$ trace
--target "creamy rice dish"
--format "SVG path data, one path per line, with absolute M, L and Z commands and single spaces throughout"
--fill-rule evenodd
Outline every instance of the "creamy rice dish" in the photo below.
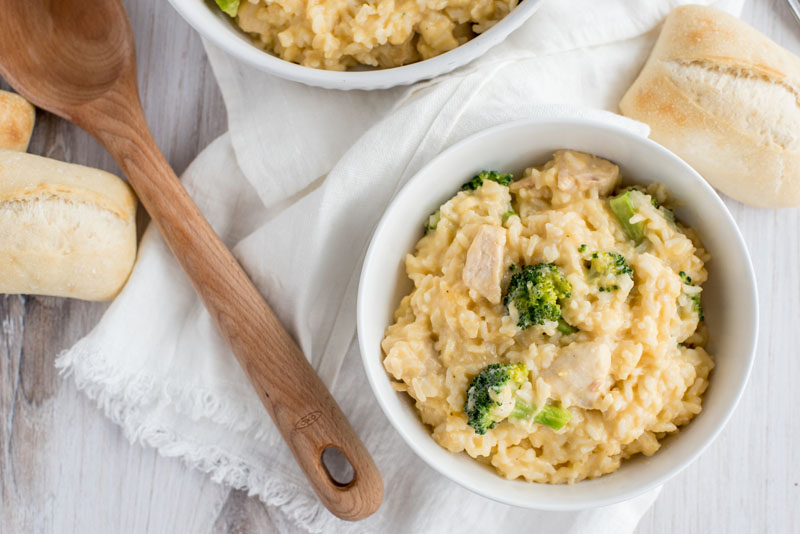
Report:
M 433 57 L 453 49 L 490 28 L 517 6 L 519 0 L 216 0 L 221 9 L 234 18 L 241 29 L 249 34 L 257 45 L 285 60 L 320 69 L 341 70 L 360 65 L 383 68 L 396 67 Z
M 652 455 L 659 449 L 661 440 L 698 415 L 714 362 L 705 349 L 707 336 L 700 296 L 709 257 L 695 232 L 674 219 L 665 188 L 658 184 L 621 188 L 619 168 L 605 159 L 562 149 L 545 166 L 528 168 L 519 180 L 495 171 L 479 173 L 428 219 L 425 234 L 406 258 L 406 271 L 413 284 L 412 292 L 403 298 L 382 343 L 384 365 L 398 391 L 407 392 L 437 442 L 452 453 L 462 452 L 493 467 L 503 477 L 545 483 L 571 483 L 616 471 L 623 460 L 637 453 Z

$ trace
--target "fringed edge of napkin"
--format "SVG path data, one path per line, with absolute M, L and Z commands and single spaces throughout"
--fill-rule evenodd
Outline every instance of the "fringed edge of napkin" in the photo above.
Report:
M 239 490 L 248 490 L 248 496 L 256 496 L 269 507 L 280 507 L 281 514 L 296 526 L 314 534 L 320 534 L 331 529 L 336 519 L 326 511 L 315 497 L 297 486 L 255 469 L 248 463 L 216 447 L 197 443 L 163 427 L 141 420 L 138 408 L 165 399 L 172 409 L 194 420 L 206 419 L 231 431 L 252 433 L 255 439 L 261 439 L 271 429 L 265 422 L 264 411 L 251 409 L 247 402 L 233 402 L 207 390 L 177 386 L 172 383 L 157 389 L 151 376 L 144 373 L 126 373 L 112 366 L 101 351 L 91 348 L 82 340 L 73 347 L 60 353 L 54 364 L 64 378 L 72 377 L 78 390 L 83 392 L 112 422 L 120 426 L 129 442 L 151 447 L 164 457 L 179 458 L 188 467 L 209 475 L 212 481 Z

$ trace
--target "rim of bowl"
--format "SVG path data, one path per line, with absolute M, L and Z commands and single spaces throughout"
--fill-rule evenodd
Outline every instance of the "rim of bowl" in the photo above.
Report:
M 332 71 L 302 66 L 279 58 L 255 46 L 243 32 L 221 17 L 228 17 L 222 13 L 216 13 L 204 0 L 169 0 L 173 7 L 197 32 L 230 55 L 253 67 L 288 80 L 329 89 L 352 90 L 364 90 L 383 89 L 411 84 L 447 73 L 476 59 L 501 42 L 528 19 L 540 6 L 543 0 L 524 0 L 500 21 L 485 32 L 452 50 L 429 59 L 399 67 L 366 71 Z
M 749 252 L 740 230 L 727 207 L 713 188 L 690 166 L 675 154 L 652 140 L 615 125 L 592 119 L 574 118 L 536 118 L 518 120 L 501 124 L 473 134 L 452 145 L 433 158 L 408 180 L 391 200 L 374 231 L 362 265 L 357 298 L 357 324 L 359 345 L 362 361 L 371 389 L 383 412 L 393 427 L 417 456 L 437 472 L 468 490 L 494 501 L 524 508 L 552 511 L 573 511 L 612 505 L 635 498 L 665 483 L 677 475 L 696 460 L 718 436 L 728 423 L 740 401 L 749 380 L 756 356 L 759 326 L 759 311 L 756 279 Z M 363 290 L 365 278 L 375 250 L 377 240 L 388 224 L 388 213 L 401 203 L 399 199 L 410 194 L 412 184 L 422 180 L 428 169 L 440 160 L 459 150 L 464 146 L 506 130 L 524 126 L 539 126 L 543 128 L 564 125 L 604 129 L 611 135 L 625 137 L 659 152 L 676 162 L 702 188 L 706 190 L 721 209 L 726 222 L 736 239 L 736 246 L 743 251 L 749 283 L 747 297 L 753 304 L 753 325 L 746 368 L 733 399 L 708 436 L 703 439 L 702 443 L 670 470 L 640 486 L 610 496 L 584 500 L 580 503 L 539 504 L 527 498 L 504 498 L 484 490 L 469 476 L 464 476 L 459 472 L 448 472 L 434 462 L 425 452 L 405 431 L 405 423 L 389 408 L 378 390 L 378 380 L 390 380 L 380 360 L 376 363 L 369 358 L 374 352 L 365 346 L 361 332 L 365 330 L 362 324 L 368 297 Z M 507 480 L 512 484 L 518 480 Z

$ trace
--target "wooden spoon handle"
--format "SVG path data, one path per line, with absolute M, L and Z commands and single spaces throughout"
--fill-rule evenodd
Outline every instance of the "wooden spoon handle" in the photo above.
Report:
M 122 106 L 113 105 L 106 109 L 94 110 L 92 120 L 80 120 L 114 157 L 124 172 L 209 311 L 272 418 L 324 505 L 341 519 L 357 520 L 372 514 L 382 502 L 383 484 L 376 465 L 351 425 L 314 370 L 235 259 L 210 226 L 183 187 L 154 141 L 139 106 L 131 108 L 138 100 L 138 93 L 134 102 L 128 94 Z M 331 447 L 339 449 L 351 464 L 354 472 L 352 482 L 340 484 L 331 477 L 322 461 L 322 452 Z

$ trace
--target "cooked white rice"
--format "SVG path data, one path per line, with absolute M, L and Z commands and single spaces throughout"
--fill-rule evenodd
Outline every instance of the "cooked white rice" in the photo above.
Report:
M 649 204 L 638 207 L 637 216 L 646 222 L 645 241 L 637 247 L 626 237 L 601 192 L 594 188 L 582 191 L 559 182 L 559 170 L 552 161 L 542 168 L 528 168 L 518 184 L 507 187 L 488 180 L 476 191 L 461 191 L 441 207 L 441 218 L 435 230 L 426 234 L 406 260 L 406 270 L 415 287 L 402 301 L 382 343 L 385 368 L 395 381 L 396 390 L 407 392 L 437 442 L 452 453 L 462 452 L 491 465 L 505 478 L 548 483 L 570 483 L 615 471 L 623 460 L 637 453 L 652 455 L 661 447 L 659 441 L 698 414 L 713 362 L 706 350 L 706 328 L 697 315 L 685 312 L 686 287 L 678 273 L 690 275 L 697 292 L 707 276 L 704 263 L 710 259 L 692 230 L 669 221 L 660 210 Z M 553 322 L 520 330 L 502 302 L 493 304 L 462 281 L 467 252 L 476 234 L 485 225 L 500 227 L 504 233 L 503 268 L 552 262 L 562 269 L 572 286 L 571 296 L 562 303 L 563 318 L 580 332 L 564 337 Z M 542 425 L 502 421 L 482 436 L 473 431 L 464 412 L 465 393 L 473 377 L 489 363 L 525 363 L 530 371 L 530 396 L 540 406 L 549 400 L 559 402 L 573 414 L 570 422 L 558 432 Z M 556 396 L 541 375 L 568 345 L 574 342 L 604 344 L 611 350 L 609 388 L 591 410 Z M 589 250 L 614 251 L 623 255 L 634 272 L 633 281 L 616 291 L 600 292 L 586 278 L 585 259 L 579 249 L 585 243 Z M 639 187 L 662 203 L 667 200 L 663 186 Z M 518 215 L 502 220 L 510 205 Z
M 487 30 L 504 17 L 517 5 L 518 0 L 242 0 L 237 17 L 238 25 L 252 36 L 258 45 L 286 60 L 310 67 L 333 70 L 341 70 L 358 65 L 386 68 L 399 66 L 432 57 L 453 49 Z

